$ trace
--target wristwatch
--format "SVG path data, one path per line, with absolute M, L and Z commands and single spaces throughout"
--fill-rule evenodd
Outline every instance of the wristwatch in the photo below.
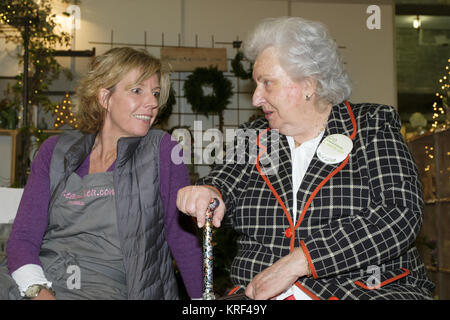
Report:
M 35 284 L 28 287 L 25 292 L 25 297 L 26 299 L 30 299 L 34 298 L 38 296 L 42 289 L 47 289 L 54 297 L 55 295 L 55 293 L 49 286 L 41 284 Z

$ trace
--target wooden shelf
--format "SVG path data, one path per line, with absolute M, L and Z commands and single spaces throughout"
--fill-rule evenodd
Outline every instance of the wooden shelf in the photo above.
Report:
M 55 56 L 62 57 L 66 56 L 71 57 L 94 57 L 96 53 L 95 47 L 91 50 L 56 50 L 53 55 Z
M 63 133 L 63 132 L 67 130 L 55 129 L 45 129 L 47 130 L 42 130 L 43 133 L 54 135 Z
M 450 141 L 450 128 L 437 129 L 433 134 L 428 132 L 408 140 L 408 144 L 417 166 L 422 184 L 424 201 L 425 201 L 423 221 L 418 237 L 417 247 L 429 273 L 431 279 L 436 285 L 435 295 L 444 300 L 450 298 L 450 255 L 448 252 L 448 245 L 450 241 L 448 210 L 450 202 L 450 186 L 449 181 L 450 150 L 448 141 Z M 430 265 L 435 263 L 438 267 Z

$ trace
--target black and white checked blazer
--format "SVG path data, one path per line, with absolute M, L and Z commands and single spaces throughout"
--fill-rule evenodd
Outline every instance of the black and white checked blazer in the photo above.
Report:
M 295 247 L 302 247 L 309 261 L 313 277 L 301 277 L 297 285 L 314 299 L 429 299 L 434 289 L 434 284 L 429 280 L 414 243 L 422 223 L 423 213 L 423 204 L 420 181 L 415 163 L 400 133 L 400 122 L 397 112 L 390 106 L 366 103 L 362 104 L 349 104 L 356 120 L 356 133 L 348 163 L 319 190 L 295 233 Z M 246 286 L 258 273 L 289 253 L 290 241 L 284 233 L 289 227 L 288 220 L 275 196 L 256 169 L 253 149 L 256 145 L 255 135 L 249 134 L 246 143 L 247 154 L 243 155 L 241 149 L 235 147 L 235 158 L 246 156 L 246 161 L 218 165 L 196 184 L 214 185 L 220 191 L 227 207 L 226 218 L 239 234 L 238 251 L 231 268 L 231 280 L 236 285 Z M 291 155 L 286 137 L 280 134 L 278 165 L 273 166 L 266 176 L 290 213 L 292 205 Z M 311 193 L 339 164 L 325 164 L 314 155 L 298 191 L 297 198 L 298 217 Z M 338 133 L 350 136 L 354 130 L 349 111 L 345 103 L 333 106 L 323 139 L 329 135 Z M 243 125 L 241 129 L 260 132 L 268 127 L 267 121 L 262 118 Z M 260 161 L 269 154 L 273 163 L 272 143 L 270 129 L 261 141 L 270 149 L 263 153 L 259 147 L 257 152 L 262 154 Z

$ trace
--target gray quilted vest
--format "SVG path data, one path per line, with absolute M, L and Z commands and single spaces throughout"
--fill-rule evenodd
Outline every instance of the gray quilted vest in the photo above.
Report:
M 165 239 L 164 222 L 164 212 L 160 195 L 159 167 L 159 153 L 161 139 L 165 133 L 159 130 L 151 129 L 145 137 L 130 137 L 118 139 L 117 155 L 114 173 L 114 183 L 118 230 L 123 256 L 128 294 L 128 299 L 160 299 L 169 300 L 178 299 L 178 291 L 169 247 Z M 77 131 L 71 131 L 60 135 L 54 150 L 50 166 L 50 181 L 51 197 L 49 205 L 49 211 L 52 206 L 57 194 L 61 193 L 69 176 L 78 168 L 91 151 L 96 135 L 92 134 L 85 135 Z

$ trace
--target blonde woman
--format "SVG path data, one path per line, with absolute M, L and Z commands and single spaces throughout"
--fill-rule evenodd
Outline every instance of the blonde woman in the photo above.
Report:
M 151 128 L 159 110 L 166 102 L 170 88 L 169 75 L 159 60 L 145 52 L 129 48 L 115 48 L 95 58 L 87 75 L 81 82 L 77 92 L 79 131 L 50 138 L 45 141 L 31 167 L 31 171 L 7 246 L 7 264 L 11 277 L 3 272 L 0 276 L 2 299 L 178 299 L 178 292 L 173 267 L 173 257 L 179 268 L 189 295 L 193 298 L 201 297 L 202 281 L 201 252 L 196 235 L 189 230 L 189 218 L 184 228 L 181 224 L 175 202 L 178 189 L 189 184 L 189 176 L 185 164 L 175 165 L 170 159 L 171 151 L 175 144 L 167 133 Z

